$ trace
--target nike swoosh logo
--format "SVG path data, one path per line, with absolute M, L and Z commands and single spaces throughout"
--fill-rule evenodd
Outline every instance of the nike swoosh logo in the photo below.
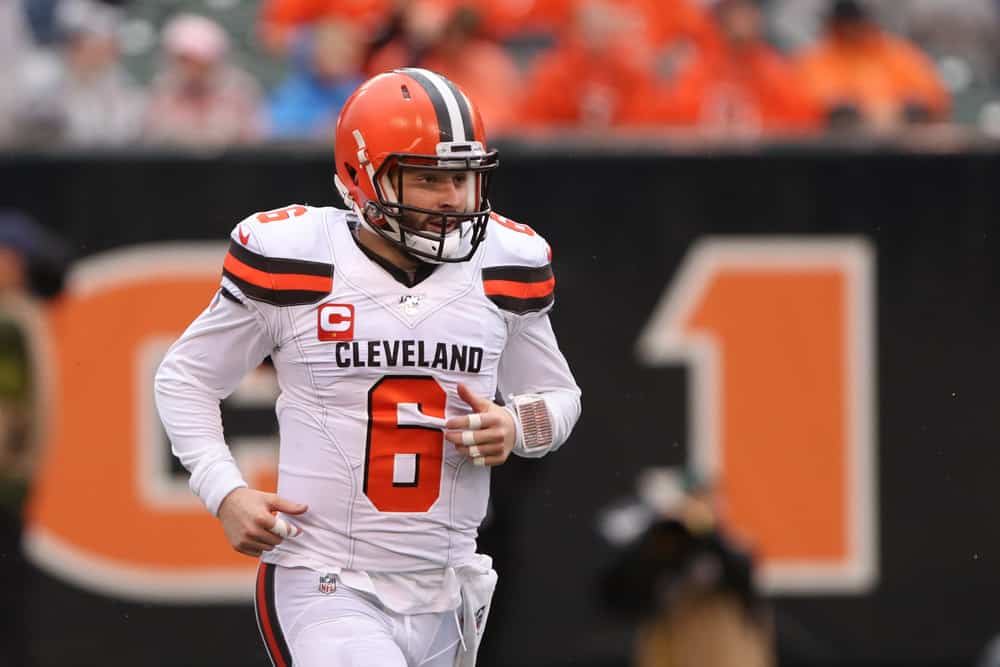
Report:
M 250 237 L 249 233 L 245 234 L 242 225 L 238 229 L 238 234 L 240 242 L 246 247 Z

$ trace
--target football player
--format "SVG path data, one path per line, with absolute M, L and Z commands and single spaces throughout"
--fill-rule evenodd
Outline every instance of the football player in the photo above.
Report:
M 486 194 L 498 154 L 488 148 L 480 115 L 468 97 L 448 79 L 430 71 L 412 68 L 381 74 L 364 83 L 344 105 L 335 131 L 336 185 L 350 210 L 293 205 L 248 217 L 233 228 L 219 293 L 170 349 L 156 376 L 156 401 L 174 451 L 191 474 L 190 486 L 217 518 L 234 550 L 260 559 L 255 609 L 262 636 L 274 665 L 377 665 L 381 667 L 473 665 L 497 578 L 489 558 L 476 553 L 476 534 L 487 508 L 491 469 L 514 455 L 537 458 L 560 447 L 580 414 L 580 393 L 547 318 L 555 297 L 550 248 L 541 235 L 492 211 Z M 280 428 L 278 494 L 248 488 L 223 438 L 218 402 L 268 355 L 273 360 L 282 392 L 276 407 Z

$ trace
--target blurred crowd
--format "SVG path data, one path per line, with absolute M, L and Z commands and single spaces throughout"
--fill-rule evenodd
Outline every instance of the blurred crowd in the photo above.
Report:
M 156 21 L 136 21 L 148 4 L 142 0 L 0 0 L 0 66 L 9 74 L 0 93 L 0 146 L 45 145 L 109 146 L 159 144 L 213 147 L 266 141 L 329 140 L 340 107 L 359 82 L 375 73 L 404 65 L 435 69 L 461 85 L 480 107 L 491 136 L 560 131 L 660 133 L 685 136 L 736 138 L 809 136 L 848 129 L 895 133 L 916 126 L 962 124 L 994 132 L 1000 129 L 1000 103 L 993 101 L 1000 62 L 998 0 L 249 0 L 160 3 Z M 134 45 L 145 25 L 156 67 L 146 77 L 128 66 L 122 45 Z M 249 4 L 256 23 L 244 26 L 242 35 L 219 16 Z M 251 44 L 254 58 L 235 57 L 234 41 Z M 278 64 L 276 77 L 261 77 L 260 63 Z

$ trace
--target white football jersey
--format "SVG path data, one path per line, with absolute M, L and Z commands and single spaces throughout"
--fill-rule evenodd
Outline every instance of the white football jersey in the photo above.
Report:
M 280 431 L 278 496 L 310 506 L 306 514 L 287 518 L 305 531 L 262 556 L 266 562 L 314 569 L 393 573 L 452 568 L 469 563 L 475 555 L 477 530 L 487 510 L 490 468 L 475 466 L 442 437 L 444 420 L 472 411 L 456 392 L 460 382 L 480 396 L 535 394 L 543 396 L 552 424 L 552 449 L 566 439 L 579 414 L 579 390 L 555 341 L 547 315 L 555 297 L 549 245 L 531 229 L 493 214 L 485 240 L 470 261 L 423 268 L 411 277 L 362 248 L 353 234 L 353 214 L 339 209 L 291 206 L 247 218 L 234 228 L 224 267 L 221 296 L 172 347 L 157 376 L 157 401 L 174 450 L 192 474 L 191 486 L 215 513 L 224 496 L 242 483 L 218 429 L 219 446 L 205 447 L 206 434 L 218 419 L 217 400 L 233 389 L 241 374 L 271 355 L 282 391 L 276 407 Z M 202 398 L 202 411 L 215 404 L 197 431 L 191 427 L 192 393 L 198 386 L 218 388 Z M 206 367 L 205 358 L 219 359 Z

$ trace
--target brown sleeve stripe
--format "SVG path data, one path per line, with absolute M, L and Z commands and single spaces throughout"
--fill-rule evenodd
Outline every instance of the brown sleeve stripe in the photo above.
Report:
M 554 293 L 550 293 L 548 296 L 544 297 L 523 299 L 505 296 L 498 296 L 488 295 L 488 297 L 495 305 L 501 309 L 521 315 L 533 312 L 538 312 L 552 305 L 554 301 Z
M 314 261 L 278 258 L 271 258 L 253 252 L 235 241 L 230 242 L 229 253 L 246 265 L 264 272 L 278 274 L 294 274 L 320 276 L 329 277 L 332 273 L 332 265 Z
M 541 267 L 507 266 L 487 267 L 482 270 L 482 276 L 484 281 L 491 281 L 495 280 L 502 281 L 533 283 L 545 282 L 553 279 L 553 274 L 550 263 Z
M 554 302 L 555 279 L 550 264 L 542 267 L 507 266 L 486 268 L 482 270 L 484 290 L 487 297 L 501 309 L 521 314 L 543 310 Z
M 333 288 L 333 265 L 297 260 L 267 258 L 249 251 L 233 242 L 224 262 L 223 275 L 235 283 L 246 296 L 252 299 L 280 306 L 290 306 L 314 303 L 325 297 Z

